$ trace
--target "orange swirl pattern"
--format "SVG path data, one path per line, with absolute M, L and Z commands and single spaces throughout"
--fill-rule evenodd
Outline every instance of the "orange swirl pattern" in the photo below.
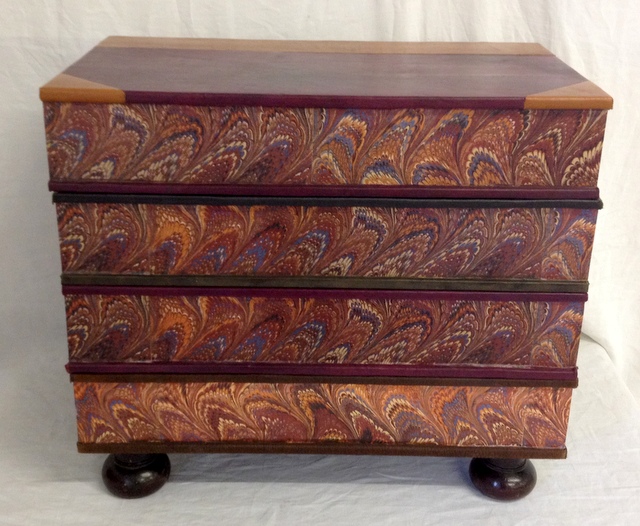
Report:
M 70 360 L 74 362 L 125 362 L 129 363 L 174 362 L 238 363 L 247 362 L 312 364 L 323 363 L 366 364 L 473 364 L 552 367 L 575 366 L 584 305 L 579 302 L 537 302 L 413 299 L 409 300 L 383 299 L 288 298 L 193 296 L 66 295 L 67 323 Z
M 592 209 L 555 209 L 503 208 L 499 209 L 339 207 L 165 205 L 132 204 L 58 203 L 57 207 L 63 272 L 136 274 L 282 276 L 314 276 L 522 278 L 556 280 L 582 280 L 587 279 L 597 211 Z
M 316 443 L 329 442 L 434 445 L 467 447 L 474 446 L 509 446 L 539 448 L 560 448 L 564 446 L 572 389 L 563 388 L 499 387 L 462 387 L 287 383 L 109 383 L 75 382 L 74 389 L 78 419 L 78 435 L 80 443 L 175 442 L 201 442 Z
M 606 111 L 423 109 L 383 110 L 300 109 L 257 107 L 209 107 L 176 105 L 45 103 L 46 136 L 51 179 L 58 181 L 118 181 L 207 184 L 362 185 L 496 186 L 596 187 L 606 116 Z

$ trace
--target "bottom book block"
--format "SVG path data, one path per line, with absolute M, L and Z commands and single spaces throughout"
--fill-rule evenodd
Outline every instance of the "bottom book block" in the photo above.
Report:
M 121 382 L 97 381 L 74 381 L 79 450 L 85 452 L 135 453 L 210 451 L 405 454 L 539 458 L 563 458 L 572 389 L 564 387 L 446 386 L 286 382 L 273 383 L 213 381 L 200 382 L 180 381 Z

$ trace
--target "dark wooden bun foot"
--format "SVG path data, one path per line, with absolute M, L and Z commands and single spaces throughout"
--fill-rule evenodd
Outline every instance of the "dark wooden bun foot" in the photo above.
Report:
M 486 496 L 499 500 L 516 500 L 524 497 L 532 491 L 536 483 L 536 472 L 532 463 L 525 459 L 495 459 L 475 458 L 470 462 L 469 472 L 472 482 L 477 489 Z
M 147 496 L 159 490 L 168 479 L 171 466 L 167 454 L 110 454 L 105 461 L 102 470 L 102 477 L 105 485 L 112 494 L 125 499 L 139 498 Z

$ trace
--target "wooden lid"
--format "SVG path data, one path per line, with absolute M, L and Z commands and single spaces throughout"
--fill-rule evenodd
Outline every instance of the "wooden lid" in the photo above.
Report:
M 42 88 L 40 94 L 42 101 L 108 103 L 135 103 L 221 105 L 256 105 L 290 107 L 379 108 L 422 107 L 439 108 L 456 107 L 514 109 L 611 109 L 613 100 L 605 92 L 570 68 L 539 44 L 371 42 L 272 41 L 110 37 Z

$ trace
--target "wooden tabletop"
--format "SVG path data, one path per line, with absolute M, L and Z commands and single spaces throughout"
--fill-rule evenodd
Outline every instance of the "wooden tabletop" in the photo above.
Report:
M 611 97 L 562 62 L 539 44 L 376 42 L 268 41 L 126 37 L 109 37 L 61 74 L 40 89 L 42 101 L 109 103 L 133 103 L 356 108 L 455 107 L 512 109 L 611 109 Z

